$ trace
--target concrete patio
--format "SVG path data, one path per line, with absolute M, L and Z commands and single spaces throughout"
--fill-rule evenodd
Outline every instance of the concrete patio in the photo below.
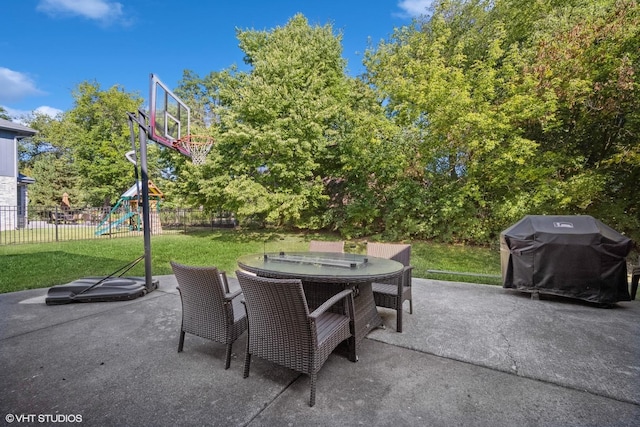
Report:
M 134 301 L 47 306 L 43 303 L 47 289 L 0 294 L 0 411 L 4 425 L 76 424 L 102 426 L 218 425 L 223 426 L 328 425 L 409 426 L 640 426 L 640 301 L 621 302 L 612 308 L 600 308 L 584 303 L 558 298 L 530 299 L 528 295 L 492 286 L 414 279 L 414 315 L 406 314 L 403 334 L 395 333 L 395 312 L 379 308 L 387 328 L 371 331 L 363 345 L 356 364 L 339 354 L 332 354 L 319 374 L 316 407 L 308 407 L 309 378 L 254 358 L 250 378 L 242 379 L 245 335 L 236 342 L 230 370 L 224 370 L 224 346 L 188 335 L 183 353 L 177 353 L 181 309 L 174 276 L 160 276 L 160 289 Z

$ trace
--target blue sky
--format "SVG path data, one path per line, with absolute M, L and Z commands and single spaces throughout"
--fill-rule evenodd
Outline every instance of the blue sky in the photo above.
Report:
M 284 25 L 297 13 L 302 13 L 312 25 L 332 24 L 335 33 L 343 32 L 343 56 L 348 62 L 348 73 L 355 76 L 364 70 L 361 63 L 366 48 L 388 38 L 395 28 L 410 24 L 413 17 L 426 13 L 431 0 L 238 0 L 229 2 L 197 0 L 4 0 L 2 7 L 2 30 L 0 34 L 0 103 L 12 117 L 20 117 L 33 111 L 53 114 L 73 108 L 72 90 L 82 81 L 97 81 L 104 90 L 118 84 L 127 92 L 137 93 L 148 100 L 149 74 L 154 73 L 170 88 L 176 87 L 186 68 L 201 76 L 236 65 L 243 67 L 243 52 L 239 49 L 235 29 L 269 30 Z

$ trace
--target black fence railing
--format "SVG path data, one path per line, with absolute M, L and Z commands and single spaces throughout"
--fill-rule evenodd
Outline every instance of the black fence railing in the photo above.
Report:
M 114 209 L 109 207 L 99 208 L 84 208 L 38 207 L 18 208 L 14 206 L 0 206 L 0 245 L 67 241 L 74 240 L 103 239 L 132 236 L 143 233 L 142 216 L 138 210 L 125 205 Z M 199 209 L 160 209 L 151 209 L 150 220 L 152 234 L 184 232 L 206 228 L 231 228 L 237 225 L 233 214 L 227 212 L 209 213 Z

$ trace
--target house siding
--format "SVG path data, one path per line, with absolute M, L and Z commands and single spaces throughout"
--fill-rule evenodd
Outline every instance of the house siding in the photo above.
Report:
M 4 130 L 0 130 L 0 176 L 17 178 L 17 160 L 16 156 L 17 150 L 17 145 L 15 139 L 15 133 Z M 13 201 L 11 205 L 15 205 L 16 201 Z
M 27 224 L 26 207 L 27 198 L 26 186 L 18 184 L 18 164 L 17 139 L 35 135 L 36 131 L 25 126 L 0 118 L 0 206 L 14 209 L 4 209 L 0 215 L 0 230 L 14 229 L 17 227 L 23 227 Z

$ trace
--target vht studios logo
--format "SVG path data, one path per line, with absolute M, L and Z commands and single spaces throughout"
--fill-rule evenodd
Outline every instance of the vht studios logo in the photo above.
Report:
M 8 414 L 4 416 L 7 423 L 32 423 L 36 422 L 41 423 L 82 423 L 82 415 L 78 414 Z

